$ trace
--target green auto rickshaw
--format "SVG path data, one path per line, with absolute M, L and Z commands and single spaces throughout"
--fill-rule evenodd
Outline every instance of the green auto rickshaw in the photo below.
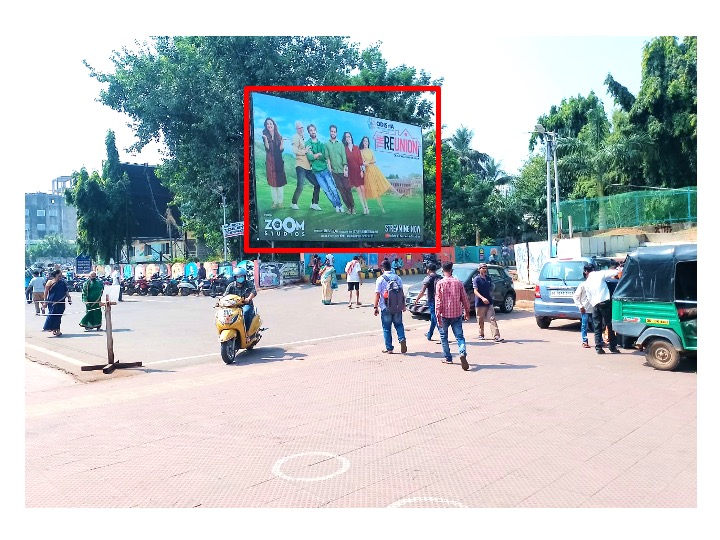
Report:
M 696 357 L 697 349 L 697 244 L 672 245 L 640 247 L 627 256 L 620 279 L 612 297 L 612 326 L 618 337 L 618 343 L 645 351 L 648 364 L 658 370 L 675 370 L 683 357 Z

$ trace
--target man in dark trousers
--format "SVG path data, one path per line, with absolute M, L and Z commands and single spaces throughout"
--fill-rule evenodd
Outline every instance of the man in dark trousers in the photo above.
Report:
M 197 287 L 196 296 L 200 296 L 200 294 L 202 287 L 202 283 L 207 277 L 206 270 L 202 261 L 199 265 L 197 280 Z
M 434 263 L 430 263 L 427 268 L 427 274 L 422 283 L 422 287 L 413 305 L 416 306 L 424 294 L 427 293 L 427 304 L 430 315 L 430 327 L 427 333 L 425 334 L 428 340 L 432 340 L 432 336 L 437 324 L 437 320 L 435 310 L 435 287 L 436 281 L 441 277 L 436 273 L 437 267 Z

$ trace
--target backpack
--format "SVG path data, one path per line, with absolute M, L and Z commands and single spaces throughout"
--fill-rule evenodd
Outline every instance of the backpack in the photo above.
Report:
M 405 306 L 405 298 L 403 290 L 399 285 L 397 279 L 390 279 L 386 274 L 383 277 L 387 283 L 387 288 L 384 294 L 385 303 L 389 313 L 392 314 L 402 313 Z

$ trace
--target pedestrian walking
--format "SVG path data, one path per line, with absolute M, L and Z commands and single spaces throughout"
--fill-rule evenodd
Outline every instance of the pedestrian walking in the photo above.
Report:
M 442 264 L 442 268 L 444 277 L 437 282 L 435 299 L 437 322 L 439 328 L 445 363 L 452 364 L 453 362 L 448 340 L 448 335 L 451 327 L 457 342 L 462 369 L 467 371 L 469 367 L 467 360 L 466 344 L 463 331 L 462 322 L 469 320 L 470 307 L 463 283 L 453 275 L 453 264 L 450 260 Z
M 587 334 L 588 326 L 593 330 L 592 318 L 593 308 L 590 302 L 586 289 L 586 282 L 582 282 L 577 287 L 573 295 L 573 300 L 575 304 L 579 309 L 581 313 L 581 346 L 584 348 L 590 348 L 588 341 Z M 589 274 L 594 271 L 594 266 L 591 264 L 586 264 L 583 270 L 583 274 L 586 281 Z
M 311 285 L 319 285 L 319 277 L 321 266 L 321 262 L 320 258 L 318 254 L 314 254 L 311 261 L 311 268 L 312 268 L 310 280 Z
M 72 304 L 68 286 L 60 270 L 54 270 L 51 274 L 51 279 L 48 283 L 44 301 L 47 308 L 47 316 L 43 327 L 43 331 L 51 331 L 54 336 L 58 337 L 62 335 L 60 330 L 61 324 L 61 319 L 66 307 L 66 298 L 68 304 Z
M 473 279 L 473 291 L 475 298 L 475 308 L 479 331 L 478 338 L 484 340 L 485 319 L 489 321 L 493 336 L 494 342 L 504 342 L 505 340 L 501 338 L 499 329 L 496 318 L 492 295 L 494 284 L 488 273 L 488 267 L 486 263 L 481 263 L 478 268 L 478 273 Z
M 43 276 L 41 276 L 39 271 L 36 270 L 32 272 L 33 276 L 29 283 L 28 288 L 31 292 L 32 296 L 32 302 L 34 302 L 36 316 L 45 315 L 45 308 L 43 304 L 45 293 L 44 295 L 46 280 Z
M 113 285 L 119 285 L 119 291 L 118 302 L 122 302 L 122 288 L 120 274 L 120 269 L 119 265 L 116 265 L 111 275 Z
M 332 297 L 334 290 L 338 288 L 336 274 L 336 270 L 333 264 L 328 259 L 320 272 L 320 281 L 322 289 L 322 303 L 329 306 L 332 302 Z
M 98 279 L 95 270 L 89 274 L 89 279 L 83 284 L 81 300 L 85 303 L 86 309 L 86 313 L 78 324 L 87 331 L 100 329 L 102 321 L 102 312 L 100 304 L 104 287 L 103 283 Z
M 436 284 L 440 277 L 437 273 L 437 267 L 433 262 L 427 265 L 427 275 L 422 282 L 422 287 L 413 305 L 416 306 L 423 295 L 427 294 L 427 304 L 430 316 L 430 326 L 427 333 L 424 334 L 428 340 L 432 340 L 432 338 L 434 331 L 437 326 L 437 320 L 435 310 L 435 290 Z
M 352 308 L 353 301 L 352 303 L 353 289 L 356 294 L 356 301 L 357 307 L 361 305 L 359 298 L 359 287 L 362 282 L 362 279 L 360 273 L 361 266 L 359 260 L 359 256 L 354 256 L 352 260 L 348 262 L 345 268 L 349 297 L 348 307 Z
M 610 352 L 616 354 L 620 353 L 617 347 L 617 342 L 616 335 L 612 328 L 611 297 L 606 279 L 617 277 L 622 270 L 622 266 L 617 268 L 606 270 L 594 270 L 588 274 L 585 284 L 585 288 L 589 301 L 593 308 L 593 318 L 595 349 L 597 354 L 605 354 L 603 347 L 603 331 L 607 328 L 609 347 Z
M 376 279 L 375 290 L 374 315 L 380 314 L 383 332 L 385 348 L 382 353 L 392 354 L 394 350 L 392 335 L 392 327 L 394 326 L 402 353 L 407 353 L 407 345 L 402 316 L 406 308 L 401 278 L 392 272 L 391 264 L 387 259 L 382 262 L 383 274 Z

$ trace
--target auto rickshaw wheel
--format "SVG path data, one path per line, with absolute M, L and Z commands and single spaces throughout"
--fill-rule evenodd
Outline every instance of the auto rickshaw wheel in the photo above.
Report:
M 670 371 L 675 370 L 678 366 L 680 362 L 680 356 L 678 352 L 669 341 L 662 339 L 655 339 L 646 347 L 646 358 L 649 365 L 657 370 Z

